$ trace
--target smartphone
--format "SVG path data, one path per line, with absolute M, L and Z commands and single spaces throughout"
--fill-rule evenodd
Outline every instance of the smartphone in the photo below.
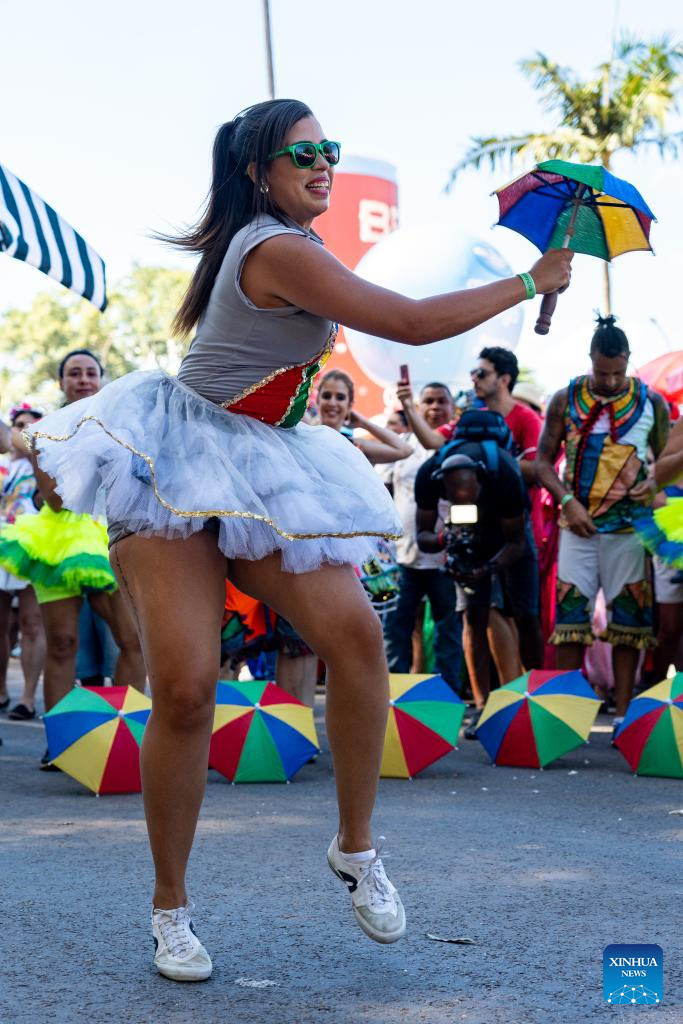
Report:
M 399 379 L 399 383 L 409 385 L 410 381 L 409 366 L 406 364 L 402 364 L 399 371 L 400 374 Z

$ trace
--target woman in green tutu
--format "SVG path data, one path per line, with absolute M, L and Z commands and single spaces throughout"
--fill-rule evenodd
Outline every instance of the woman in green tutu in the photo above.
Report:
M 146 674 L 135 625 L 118 591 L 115 578 L 109 563 L 107 530 L 104 522 L 87 514 L 78 514 L 67 510 L 55 511 L 44 503 L 38 515 L 19 517 L 15 523 L 6 527 L 0 536 L 0 566 L 17 577 L 30 580 L 41 608 L 47 642 L 44 676 L 45 710 L 52 708 L 74 686 L 79 612 L 83 597 L 87 595 L 92 607 L 108 624 L 120 650 L 115 679 L 116 684 L 128 684 L 144 691 Z M 102 367 L 96 356 L 87 350 L 73 350 L 63 358 L 59 367 L 59 382 L 67 405 L 98 393 L 102 382 Z M 47 750 L 40 764 L 44 769 L 51 766 Z
M 657 501 L 653 510 L 644 508 L 633 523 L 646 547 L 666 564 L 683 570 L 683 419 L 679 419 L 672 429 L 666 445 L 656 462 L 650 476 L 631 491 L 633 496 L 642 498 L 658 491 L 666 491 L 666 502 L 661 504 Z

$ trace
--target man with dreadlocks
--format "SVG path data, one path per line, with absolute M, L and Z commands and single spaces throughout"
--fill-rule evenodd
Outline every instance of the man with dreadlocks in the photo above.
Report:
M 557 664 L 560 669 L 580 669 L 585 646 L 593 642 L 591 622 L 597 592 L 603 588 L 609 618 L 603 638 L 612 645 L 616 711 L 615 730 L 619 728 L 632 694 L 640 651 L 653 645 L 653 599 L 646 553 L 632 525 L 635 502 L 644 500 L 643 488 L 633 491 L 647 476 L 648 448 L 658 457 L 666 442 L 669 424 L 667 403 L 638 378 L 626 375 L 631 350 L 625 333 L 615 326 L 614 316 L 600 317 L 589 349 L 593 372 L 575 378 L 551 399 L 536 461 L 539 480 L 561 505 L 556 622 L 551 642 L 558 646 Z M 564 443 L 566 463 L 562 480 L 554 466 Z

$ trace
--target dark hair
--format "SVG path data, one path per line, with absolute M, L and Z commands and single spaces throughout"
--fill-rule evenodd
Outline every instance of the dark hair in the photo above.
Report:
M 318 393 L 326 382 L 332 379 L 337 379 L 342 381 L 346 386 L 349 394 L 350 404 L 353 405 L 355 394 L 355 388 L 353 379 L 344 370 L 333 369 L 326 372 L 322 377 L 318 383 Z
M 70 351 L 64 356 L 59 364 L 58 371 L 58 376 L 60 380 L 63 379 L 66 363 L 72 357 L 80 355 L 87 356 L 94 360 L 98 367 L 100 372 L 100 376 L 102 376 L 104 372 L 103 366 L 98 357 L 89 349 L 82 348 Z
M 613 314 L 603 318 L 598 312 L 596 318 L 597 326 L 591 340 L 590 352 L 591 356 L 597 353 L 609 358 L 614 358 L 620 356 L 630 357 L 630 346 L 625 332 L 615 326 L 616 318 Z
M 14 427 L 18 418 L 23 415 L 29 415 L 33 417 L 34 421 L 38 421 L 43 417 L 44 413 L 40 410 L 33 407 L 27 403 L 23 403 L 22 405 L 12 408 L 10 412 L 10 424 Z
M 397 416 L 399 420 L 404 427 L 408 427 L 408 422 L 407 417 L 403 409 L 393 409 L 387 418 L 391 418 L 391 416 Z
M 420 396 L 428 389 L 441 389 L 447 392 L 447 393 L 452 400 L 453 397 L 451 391 L 448 385 L 442 382 L 434 381 L 426 384 L 422 386 L 419 392 Z
M 297 100 L 279 99 L 261 102 L 246 108 L 219 128 L 214 141 L 212 155 L 212 180 L 204 211 L 198 222 L 177 237 L 155 234 L 156 238 L 190 252 L 202 254 L 200 260 L 172 325 L 173 334 L 186 335 L 192 330 L 206 307 L 214 281 L 231 240 L 237 232 L 259 214 L 269 214 L 284 223 L 285 215 L 262 188 L 266 183 L 266 171 L 269 155 L 281 147 L 289 131 L 301 119 L 313 116 L 309 106 Z M 246 169 L 253 162 L 255 166 L 255 181 L 250 179 Z
M 519 367 L 517 358 L 511 350 L 500 346 L 493 346 L 482 349 L 479 355 L 479 359 L 484 359 L 490 362 L 494 367 L 496 373 L 500 376 L 507 373 L 510 377 L 509 390 L 512 391 L 519 374 Z

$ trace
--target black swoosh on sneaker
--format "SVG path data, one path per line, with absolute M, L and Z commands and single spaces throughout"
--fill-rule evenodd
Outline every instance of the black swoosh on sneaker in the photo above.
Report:
M 340 879 L 347 885 L 350 893 L 354 893 L 356 891 L 358 884 L 358 879 L 351 875 L 339 869 L 335 868 L 335 872 Z

